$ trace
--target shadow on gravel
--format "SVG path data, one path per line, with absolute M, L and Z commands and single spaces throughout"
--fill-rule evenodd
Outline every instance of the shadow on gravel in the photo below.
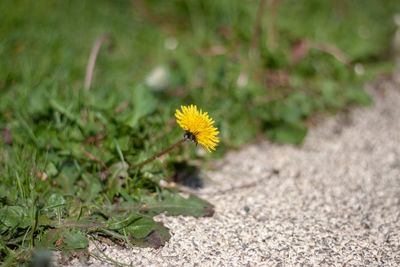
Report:
M 204 187 L 204 183 L 199 174 L 200 174 L 199 168 L 195 166 L 191 165 L 189 165 L 185 162 L 178 162 L 180 163 L 176 163 L 172 166 L 174 166 L 175 172 L 171 180 L 175 182 L 175 183 L 183 185 L 193 189 L 203 188 Z

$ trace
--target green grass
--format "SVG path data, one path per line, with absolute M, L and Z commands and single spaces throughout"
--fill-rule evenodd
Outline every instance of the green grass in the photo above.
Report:
M 0 262 L 11 264 L 29 263 L 36 249 L 58 249 L 67 254 L 77 250 L 87 253 L 87 238 L 107 239 L 128 245 L 160 247 L 169 237 L 168 230 L 151 219 L 154 215 L 166 210 L 170 215 L 212 216 L 212 205 L 196 197 L 185 199 L 176 194 L 176 188 L 160 188 L 159 180 L 168 179 L 183 166 L 196 164 L 219 157 L 229 148 L 234 148 L 260 137 L 283 143 L 301 144 L 307 132 L 307 125 L 315 114 L 334 114 L 355 104 L 367 105 L 372 101 L 363 90 L 363 84 L 380 73 L 391 69 L 391 37 L 395 30 L 392 15 L 400 10 L 400 4 L 397 0 L 375 1 L 282 0 L 278 7 L 277 20 L 271 25 L 271 7 L 267 8 L 261 24 L 261 35 L 251 48 L 259 1 L 204 0 L 144 1 L 121 1 L 89 0 L 85 1 L 27 0 L 2 0 L 0 4 L 0 151 Z M 185 104 L 196 104 L 211 115 L 220 131 L 221 143 L 216 153 L 198 154 L 195 146 L 188 143 L 166 156 L 163 161 L 157 160 L 137 171 L 127 169 L 179 140 L 183 134 L 173 118 L 174 110 Z M 352 63 L 362 63 L 365 69 L 364 75 L 357 75 L 352 68 L 328 53 L 312 48 L 295 64 L 291 63 L 291 50 L 300 40 L 309 40 L 316 44 L 327 44 L 343 52 Z M 94 42 L 105 33 L 111 35 L 100 50 L 90 91 L 83 88 L 87 61 Z M 156 68 L 165 74 L 151 85 L 145 81 Z M 166 49 L 166 42 L 172 43 L 173 49 Z

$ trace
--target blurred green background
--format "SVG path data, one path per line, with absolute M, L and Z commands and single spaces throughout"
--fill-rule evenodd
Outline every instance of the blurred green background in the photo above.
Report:
M 27 226 L 36 216 L 28 210 L 35 209 L 39 215 L 49 200 L 66 207 L 57 219 L 72 217 L 77 207 L 72 204 L 76 199 L 84 206 L 80 214 L 90 214 L 95 208 L 130 201 L 139 201 L 150 193 L 160 194 L 159 180 L 173 177 L 181 163 L 198 165 L 199 159 L 219 157 L 229 148 L 236 148 L 245 143 L 266 138 L 279 143 L 301 144 L 316 118 L 348 110 L 353 104 L 368 105 L 372 101 L 363 88 L 364 83 L 393 68 L 392 37 L 396 29 L 392 16 L 400 10 L 400 0 L 273 0 L 269 1 L 251 0 L 147 0 L 1 0 L 0 6 L 0 215 L 4 216 L 26 216 L 27 224 L 10 226 L 3 223 L 1 227 L 4 249 L 0 250 L 2 259 L 12 255 L 11 250 L 21 246 L 21 239 L 12 239 L 32 233 L 32 240 L 45 233 L 50 224 L 40 230 Z M 176 124 L 173 114 L 181 105 L 194 104 L 211 115 L 220 131 L 221 143 L 216 153 L 200 153 L 194 145 L 186 144 L 163 160 L 151 163 L 139 172 L 129 172 L 126 167 L 135 164 L 179 140 L 184 133 Z M 100 49 L 90 90 L 84 88 L 85 70 L 93 44 L 105 33 L 110 36 Z M 10 214 L 9 206 L 19 207 Z M 42 212 L 48 220 L 55 218 Z
M 0 51 L 1 125 L 16 131 L 15 140 L 26 138 L 33 139 L 17 129 L 21 121 L 15 120 L 18 114 L 32 130 L 40 146 L 56 144 L 41 136 L 58 129 L 67 130 L 62 123 L 63 118 L 69 123 L 79 118 L 83 105 L 90 109 L 89 116 L 98 116 L 85 125 L 86 137 L 100 132 L 107 127 L 122 128 L 124 124 L 130 128 L 124 130 L 131 146 L 136 135 L 141 135 L 135 127 L 143 126 L 153 135 L 164 130 L 167 121 L 181 104 L 196 104 L 211 114 L 217 122 L 224 144 L 233 147 L 252 140 L 259 134 L 280 142 L 301 143 L 305 134 L 304 120 L 317 112 L 334 112 L 353 103 L 367 104 L 368 98 L 363 94 L 362 83 L 371 73 L 370 66 L 390 59 L 391 37 L 394 31 L 393 14 L 399 7 L 398 1 L 265 1 L 259 34 L 255 34 L 257 11 L 260 7 L 259 1 L 19 1 L 1 1 L 1 44 Z M 85 93 L 82 89 L 87 61 L 94 42 L 103 34 L 110 34 L 112 40 L 105 43 L 98 58 L 91 90 Z M 350 63 L 361 63 L 364 71 L 362 78 L 355 75 L 353 66 L 347 66 L 330 54 L 315 48 L 327 46 L 342 52 Z M 118 114 L 112 111 L 127 100 L 129 106 Z M 57 104 L 75 118 L 69 118 L 57 108 Z M 42 124 L 51 127 L 40 133 L 37 126 Z M 134 101 L 139 101 L 145 108 L 135 107 Z M 60 123 L 55 123 L 55 114 L 60 116 Z M 62 144 L 66 142 L 57 135 L 56 140 Z M 308 41 L 311 47 L 301 45 Z M 134 115 L 136 108 L 141 114 Z M 141 153 L 136 149 L 131 154 Z

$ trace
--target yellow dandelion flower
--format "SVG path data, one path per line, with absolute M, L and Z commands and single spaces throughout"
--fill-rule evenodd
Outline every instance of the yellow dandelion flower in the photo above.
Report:
M 209 152 L 215 149 L 219 142 L 219 138 L 217 136 L 219 133 L 217 128 L 211 125 L 215 122 L 209 117 L 207 112 L 198 111 L 196 105 L 192 105 L 188 106 L 181 106 L 182 112 L 177 109 L 175 115 L 177 119 L 177 123 L 181 126 L 182 129 L 186 131 L 184 138 L 193 142 L 201 145 Z

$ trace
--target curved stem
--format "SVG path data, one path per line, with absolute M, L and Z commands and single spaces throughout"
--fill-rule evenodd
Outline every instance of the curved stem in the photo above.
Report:
M 84 83 L 85 90 L 89 90 L 90 86 L 91 86 L 91 82 L 94 69 L 97 56 L 101 46 L 104 41 L 110 37 L 108 34 L 104 34 L 98 39 L 92 49 L 88 63 L 86 71 L 85 80 L 85 85 Z
M 167 153 L 176 147 L 184 143 L 184 142 L 188 139 L 184 138 L 183 139 L 179 141 L 173 145 L 167 148 L 144 161 L 140 163 L 130 167 L 129 169 L 133 169 L 140 168 L 145 165 Z

